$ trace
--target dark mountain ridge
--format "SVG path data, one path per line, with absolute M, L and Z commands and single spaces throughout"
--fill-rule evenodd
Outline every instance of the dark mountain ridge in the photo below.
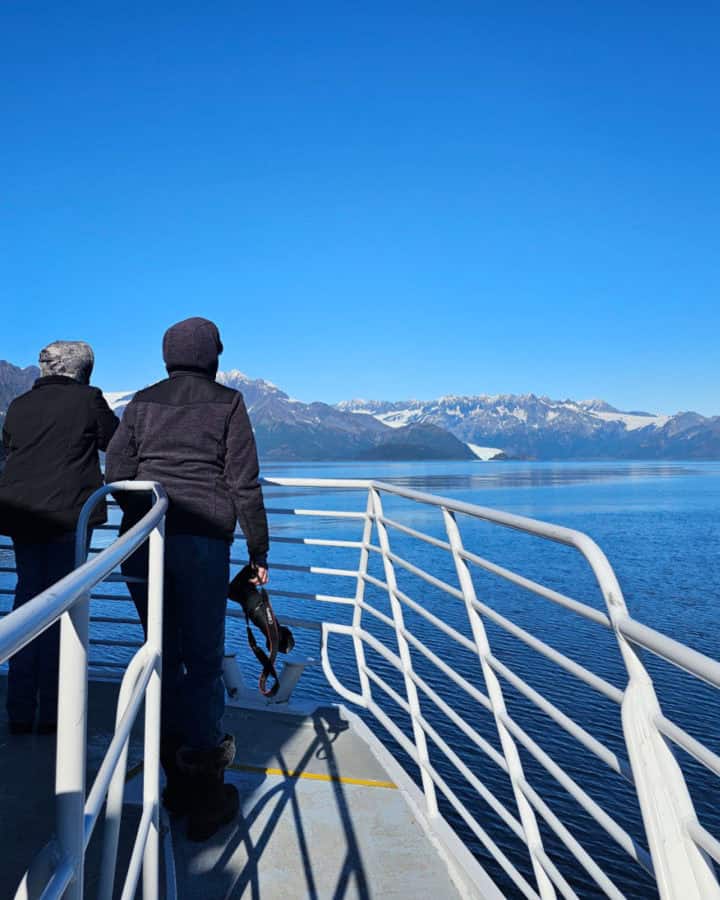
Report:
M 4 415 L 12 399 L 30 389 L 33 383 L 40 375 L 40 369 L 33 365 L 24 368 L 20 368 L 4 360 L 0 360 L 0 417 Z

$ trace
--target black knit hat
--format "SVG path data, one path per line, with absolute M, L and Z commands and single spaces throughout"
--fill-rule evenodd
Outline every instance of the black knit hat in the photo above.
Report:
M 163 356 L 168 373 L 178 369 L 191 369 L 200 370 L 214 376 L 218 367 L 218 358 L 223 349 L 218 328 L 212 321 L 199 317 L 192 317 L 175 324 L 168 329 L 163 338 Z

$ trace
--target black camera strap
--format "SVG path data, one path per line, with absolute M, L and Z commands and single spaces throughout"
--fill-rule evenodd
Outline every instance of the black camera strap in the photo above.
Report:
M 279 689 L 279 680 L 275 664 L 280 642 L 280 637 L 277 620 L 266 591 L 260 588 L 263 602 L 259 606 L 262 617 L 262 629 L 265 635 L 269 655 L 258 645 L 250 625 L 249 616 L 245 613 L 248 645 L 262 666 L 262 670 L 259 679 L 259 690 L 265 697 L 273 697 Z M 268 690 L 267 686 L 268 676 L 272 676 L 274 683 Z
M 262 666 L 259 682 L 259 690 L 265 697 L 274 697 L 279 688 L 279 679 L 275 666 L 275 662 L 278 652 L 289 653 L 293 649 L 295 642 L 291 631 L 279 623 L 265 589 L 257 585 L 254 579 L 255 569 L 247 564 L 232 580 L 228 587 L 228 598 L 241 605 L 245 615 L 248 645 Z M 265 636 L 268 653 L 259 647 L 251 628 L 251 623 L 258 627 Z M 268 689 L 267 682 L 270 675 L 275 683 Z

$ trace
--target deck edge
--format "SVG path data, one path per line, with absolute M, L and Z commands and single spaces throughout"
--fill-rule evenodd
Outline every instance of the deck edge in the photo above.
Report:
M 422 792 L 402 767 L 362 719 L 343 704 L 333 704 L 349 722 L 357 734 L 362 739 L 404 796 L 415 818 L 447 867 L 449 876 L 463 898 L 470 900 L 505 900 L 505 896 L 475 857 L 471 854 L 451 827 L 440 817 L 431 819 L 424 810 L 424 798 Z

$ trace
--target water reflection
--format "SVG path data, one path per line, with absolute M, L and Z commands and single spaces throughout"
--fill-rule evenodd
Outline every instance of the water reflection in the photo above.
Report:
M 669 478 L 697 474 L 696 470 L 674 466 L 654 466 L 634 465 L 621 468 L 607 467 L 570 468 L 565 467 L 549 468 L 540 467 L 512 468 L 499 467 L 491 472 L 439 474 L 433 475 L 391 476 L 388 480 L 400 486 L 437 492 L 441 490 L 468 490 L 493 488 L 559 486 L 618 480 L 637 480 L 651 478 Z
M 717 464 L 683 464 L 667 462 L 595 463 L 513 463 L 509 462 L 487 463 L 446 463 L 433 463 L 374 464 L 346 463 L 272 465 L 264 469 L 264 476 L 271 477 L 365 478 L 388 482 L 402 487 L 434 493 L 512 488 L 555 487 L 618 481 L 642 481 L 650 479 L 669 479 L 707 474 L 716 474 Z

